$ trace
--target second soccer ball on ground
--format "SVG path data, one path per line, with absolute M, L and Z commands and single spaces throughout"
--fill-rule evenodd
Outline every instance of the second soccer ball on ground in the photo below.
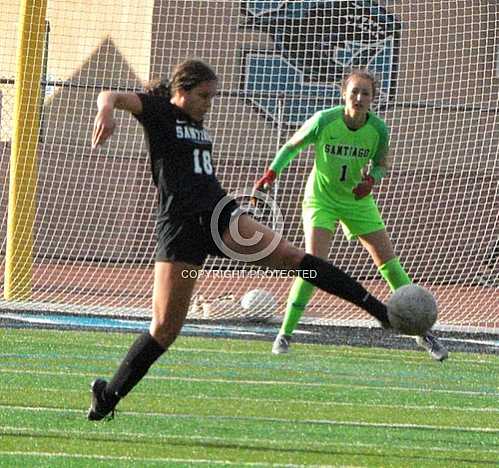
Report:
M 243 311 L 241 319 L 245 320 L 254 321 L 265 321 L 272 318 L 277 308 L 277 302 L 272 293 L 262 289 L 253 289 L 244 294 L 241 299 L 241 307 Z

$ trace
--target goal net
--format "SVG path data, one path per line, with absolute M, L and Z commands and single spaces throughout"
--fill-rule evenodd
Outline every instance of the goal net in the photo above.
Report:
M 430 0 L 370 1 L 326 0 L 322 1 L 48 0 L 43 39 L 35 46 L 43 57 L 39 130 L 30 136 L 37 144 L 36 199 L 30 298 L 0 302 L 1 310 L 144 317 L 150 315 L 155 240 L 154 231 L 156 200 L 142 128 L 128 113 L 115 111 L 118 127 L 112 139 L 100 150 L 91 149 L 91 135 L 98 93 L 103 90 L 140 91 L 145 81 L 169 76 L 174 66 L 189 57 L 201 58 L 213 66 L 221 80 L 221 91 L 205 124 L 214 140 L 214 159 L 218 177 L 229 193 L 245 195 L 272 160 L 277 150 L 313 112 L 340 104 L 339 82 L 347 70 L 358 67 L 371 69 L 380 80 L 380 93 L 374 107 L 390 128 L 392 169 L 374 192 L 398 256 L 414 281 L 431 289 L 439 299 L 439 327 L 470 331 L 499 328 L 499 137 L 497 132 L 499 100 L 499 3 L 495 1 Z M 234 259 L 209 258 L 200 274 L 189 318 L 248 320 L 238 301 L 248 291 L 261 288 L 271 293 L 278 303 L 269 313 L 277 321 L 282 316 L 293 277 L 252 267 Z M 20 13 L 14 1 L 3 5 L 0 27 L 5 46 L 0 50 L 0 185 L 2 294 L 6 258 L 10 157 L 15 123 L 13 115 L 16 81 L 16 51 Z M 283 217 L 278 220 L 265 208 L 253 213 L 261 222 L 282 228 L 284 237 L 303 249 L 301 206 L 305 182 L 313 163 L 313 151 L 305 151 L 281 174 L 272 196 Z M 328 259 L 360 280 L 373 293 L 386 300 L 390 292 L 367 253 L 357 242 L 347 242 L 339 228 L 334 235 Z M 352 305 L 317 291 L 303 319 L 319 323 L 371 325 L 369 317 Z

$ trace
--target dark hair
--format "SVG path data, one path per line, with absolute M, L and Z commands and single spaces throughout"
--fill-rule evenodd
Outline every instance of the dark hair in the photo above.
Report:
M 189 59 L 177 65 L 174 70 L 172 75 L 171 80 L 155 80 L 151 81 L 144 86 L 145 90 L 147 94 L 170 97 L 178 90 L 181 89 L 188 91 L 194 88 L 200 84 L 207 81 L 217 81 L 218 77 L 212 68 L 203 61 L 195 59 Z
M 353 69 L 344 77 L 341 83 L 341 95 L 345 94 L 349 81 L 354 77 L 358 77 L 366 79 L 371 81 L 373 94 L 373 98 L 376 97 L 378 85 L 378 81 L 375 75 L 366 69 Z

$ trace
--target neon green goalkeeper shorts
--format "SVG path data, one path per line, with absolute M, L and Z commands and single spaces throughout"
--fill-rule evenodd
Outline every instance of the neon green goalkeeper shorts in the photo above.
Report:
M 348 240 L 356 239 L 359 235 L 363 235 L 378 231 L 385 229 L 385 225 L 382 219 L 378 208 L 373 198 L 364 199 L 359 203 L 354 202 L 338 206 L 330 206 L 326 207 L 309 201 L 304 201 L 302 214 L 305 231 L 314 227 L 323 228 L 335 232 L 337 222 L 340 222 L 344 233 Z

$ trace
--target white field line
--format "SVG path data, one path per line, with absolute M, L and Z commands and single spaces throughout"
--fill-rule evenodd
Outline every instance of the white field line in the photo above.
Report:
M 0 434 L 15 436 L 19 433 L 41 436 L 49 434 L 59 436 L 65 438 L 69 435 L 77 437 L 98 434 L 103 437 L 103 441 L 118 442 L 126 442 L 127 438 L 144 441 L 151 440 L 155 442 L 168 442 L 189 440 L 206 444 L 219 442 L 226 443 L 239 444 L 248 449 L 252 449 L 247 444 L 255 444 L 255 448 L 261 448 L 263 443 L 266 448 L 279 450 L 284 448 L 288 445 L 293 448 L 297 445 L 293 441 L 287 442 L 286 440 L 280 441 L 275 439 L 235 438 L 228 437 L 182 436 L 167 436 L 159 434 L 152 435 L 139 432 L 121 432 L 105 435 L 100 431 L 88 431 L 66 430 L 62 431 L 54 429 L 40 430 L 27 427 L 0 426 Z M 486 447 L 470 448 L 428 447 L 424 447 L 416 446 L 412 445 L 397 445 L 392 447 L 401 450 L 416 450 L 440 452 L 457 452 L 484 453 L 499 454 L 499 450 L 490 449 Z M 338 442 L 332 440 L 328 442 L 307 442 L 307 448 L 316 450 L 325 449 L 332 447 L 346 447 L 374 449 L 381 450 L 384 446 L 379 444 Z
M 302 419 L 250 416 L 217 416 L 203 415 L 181 414 L 171 414 L 151 412 L 120 411 L 120 414 L 128 416 L 151 417 L 156 417 L 212 420 L 245 421 L 266 422 L 284 424 L 306 424 L 329 425 L 392 429 L 417 429 L 459 432 L 484 433 L 499 433 L 499 427 L 468 427 L 402 423 L 372 423 L 361 421 L 357 421 L 322 419 Z M 76 413 L 83 414 L 81 410 L 61 408 L 47 408 L 16 406 L 8 407 L 19 411 L 40 412 Z
M 59 361 L 65 354 L 47 354 L 46 356 L 42 355 L 27 355 L 28 359 L 37 360 L 42 360 L 47 357 Z M 322 371 L 311 368 L 307 369 L 287 368 L 281 368 L 280 370 L 292 371 L 297 374 L 305 374 L 320 372 Z M 83 356 L 65 355 L 74 363 L 81 361 L 87 362 L 90 358 L 87 356 Z M 172 366 L 165 363 L 159 362 L 155 364 L 155 369 L 161 369 L 170 370 Z M 119 356 L 107 357 L 92 357 L 92 360 L 97 361 L 109 361 L 115 358 L 119 360 Z M 21 357 L 20 355 L 12 354 L 0 354 L 0 358 L 5 357 Z M 398 380 L 398 377 L 386 377 L 384 381 Z M 420 380 L 415 377 L 406 380 L 418 382 Z M 364 382 L 369 381 L 369 378 L 363 377 L 358 377 Z M 264 369 L 270 370 L 274 368 L 265 366 L 261 368 Z M 225 369 L 233 369 L 235 366 L 226 366 Z M 4 369 L 0 367 L 0 371 L 7 371 L 8 367 Z M 378 381 L 379 379 L 375 376 L 374 380 Z M 27 373 L 33 371 L 26 369 Z M 353 376 L 351 377 L 354 379 L 357 377 Z M 72 367 L 78 367 L 77 365 Z M 220 370 L 222 367 L 218 367 Z
M 320 358 L 326 356 L 335 356 L 347 359 L 359 359 L 371 361 L 392 363 L 394 358 L 373 358 L 372 351 L 367 352 L 362 352 L 359 348 L 355 348 L 351 351 L 337 345 L 331 345 L 328 349 L 324 349 L 328 345 L 316 345 L 323 346 L 320 353 L 316 354 L 307 350 L 307 357 L 312 358 Z M 190 352 L 208 354 L 259 355 L 269 357 L 270 353 L 271 342 L 269 342 L 269 351 L 253 351 L 249 350 L 245 351 L 227 350 L 223 349 L 219 350 L 208 348 L 193 348 L 181 346 L 173 346 L 170 352 Z M 385 354 L 389 352 L 395 353 L 400 357 L 404 357 L 404 362 L 420 363 L 429 359 L 425 352 L 421 350 L 415 345 L 414 351 L 421 351 L 421 356 L 406 356 L 410 350 L 405 350 L 395 349 L 391 350 L 382 348 L 379 350 Z M 452 356 L 452 363 L 471 365 L 478 365 L 485 364 L 490 366 L 499 367 L 499 365 L 482 358 L 480 354 L 474 353 L 473 357 L 467 358 Z M 94 344 L 101 350 L 116 350 L 122 352 L 126 352 L 129 344 L 121 345 L 100 345 Z M 13 343 L 26 344 L 26 340 L 12 340 Z M 310 344 L 297 343 L 298 346 L 304 345 L 307 346 Z M 67 354 L 69 358 L 75 355 Z M 88 359 L 85 355 L 83 358 Z M 273 359 L 280 359 L 275 357 Z
M 320 353 L 314 353 L 309 350 L 306 351 L 306 357 L 319 359 L 326 356 L 331 357 L 335 356 L 339 358 L 354 359 L 360 359 L 369 361 L 393 363 L 393 358 L 386 354 L 391 353 L 395 354 L 399 357 L 403 357 L 405 363 L 409 362 L 418 363 L 426 361 L 429 359 L 425 351 L 415 346 L 414 350 L 377 348 L 387 357 L 379 358 L 373 356 L 372 349 L 368 352 L 359 351 L 359 348 L 353 348 L 351 351 L 339 345 L 313 345 L 323 347 Z M 182 347 L 173 347 L 172 351 L 194 352 L 205 353 L 249 354 L 262 355 L 268 357 L 272 357 L 277 360 L 280 357 L 270 356 L 270 351 L 243 351 L 201 349 Z M 467 364 L 485 364 L 499 367 L 499 363 L 497 364 L 488 360 L 480 359 L 481 355 L 477 354 L 473 354 L 473 358 L 468 359 L 461 356 L 458 358 L 452 355 L 452 363 Z M 407 356 L 408 352 L 417 351 L 421 356 Z M 308 346 L 308 344 L 298 343 L 298 346 Z M 272 343 L 269 342 L 269 350 Z
M 287 464 L 265 463 L 233 462 L 225 460 L 177 458 L 165 458 L 149 457 L 98 455 L 81 454 L 58 452 L 37 452 L 7 451 L 0 450 L 0 455 L 17 456 L 43 457 L 52 458 L 63 458 L 78 459 L 123 461 L 136 462 L 161 463 L 182 463 L 197 464 L 220 465 L 252 466 L 259 467 L 284 467 L 295 468 L 307 466 L 324 467 L 324 465 L 305 465 Z
M 398 387 L 382 385 L 362 385 L 351 383 L 346 384 L 326 383 L 306 382 L 286 381 L 282 380 L 276 381 L 238 380 L 203 378 L 164 376 L 158 376 L 152 375 L 145 378 L 153 380 L 166 381 L 199 382 L 219 384 L 258 385 L 291 386 L 298 387 L 304 387 L 345 388 L 350 388 L 374 390 L 384 390 L 403 391 L 429 393 L 438 393 L 477 396 L 495 397 L 499 397 L 499 392 L 481 392 L 460 390 L 442 389 L 434 389 L 411 387 Z M 24 374 L 45 375 L 85 377 L 95 377 L 95 373 L 75 372 L 64 371 L 60 372 L 35 370 L 30 370 L 10 369 L 0 368 L 0 373 L 11 374 Z
M 300 400 L 292 399 L 259 398 L 245 397 L 236 397 L 226 396 L 222 397 L 202 395 L 184 395 L 181 399 L 227 401 L 266 403 L 273 403 L 277 404 L 282 403 L 299 405 L 300 404 L 315 406 L 332 407 L 340 406 L 357 408 L 361 407 L 370 408 L 395 409 L 400 409 L 422 411 L 429 411 L 438 410 L 449 411 L 490 413 L 499 412 L 499 407 L 463 407 L 432 405 L 398 405 L 378 404 L 341 402 L 329 401 L 321 401 L 305 399 Z M 138 391 L 134 392 L 135 397 L 142 396 L 152 399 L 166 399 L 170 396 L 176 397 L 177 395 L 169 393 L 157 393 L 149 392 L 145 393 Z M 37 387 L 38 392 L 59 394 L 61 389 L 55 388 Z M 65 389 L 65 393 L 81 394 L 81 390 L 69 389 Z M 0 403 L 0 407 L 7 407 L 10 405 L 5 405 Z M 0 389 L 11 387 L 5 387 L 0 384 Z

